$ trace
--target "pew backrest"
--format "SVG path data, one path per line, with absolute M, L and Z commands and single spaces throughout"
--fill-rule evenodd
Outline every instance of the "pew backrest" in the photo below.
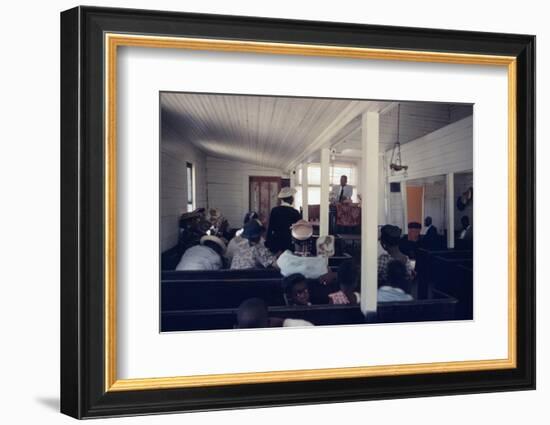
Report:
M 338 325 L 359 324 L 364 323 L 364 317 L 360 310 L 359 306 L 336 305 L 317 305 L 319 306 L 299 307 L 290 307 L 284 306 L 268 308 L 268 313 L 271 318 L 288 319 L 298 319 L 305 320 L 317 326 L 324 325 Z M 226 308 L 226 309 L 166 311 L 162 313 L 161 331 L 170 331 L 209 330 L 220 329 L 230 329 L 236 326 L 237 308 Z
M 275 306 L 268 309 L 270 317 L 300 319 L 308 321 L 317 326 L 326 325 L 345 325 L 369 323 L 388 323 L 455 320 L 455 308 L 458 302 L 455 298 L 436 290 L 436 298 L 428 300 L 417 300 L 397 302 L 379 303 L 376 315 L 370 315 L 367 321 L 359 306 L 339 305 L 317 305 L 306 307 L 299 307 Z M 219 309 L 163 310 L 161 317 L 161 331 L 180 331 L 226 329 L 235 327 L 237 308 L 221 308 Z
M 437 290 L 442 291 L 458 299 L 457 310 L 457 319 L 473 319 L 473 264 L 472 260 L 466 260 L 450 259 L 435 257 L 433 263 L 433 276 L 431 286 L 431 291 Z
M 206 280 L 210 279 L 215 280 L 255 279 L 276 278 L 280 278 L 282 277 L 279 270 L 271 268 L 272 269 L 256 269 L 234 270 L 229 269 L 215 270 L 166 270 L 161 272 L 161 278 L 163 281 L 172 280 L 177 280 L 181 281 L 190 280 Z
M 429 292 L 434 280 L 434 262 L 436 257 L 443 258 L 451 260 L 452 259 L 467 261 L 471 261 L 473 252 L 470 250 L 443 250 L 431 251 L 423 248 L 417 249 L 416 258 L 416 270 L 418 286 L 418 298 L 426 298 L 429 296 Z
M 224 279 L 220 280 L 211 279 L 175 280 L 161 281 L 161 311 L 176 310 L 210 309 L 225 308 L 236 308 L 245 300 L 249 298 L 262 298 L 269 306 L 284 305 L 282 278 L 265 278 L 263 279 L 237 279 L 229 281 Z
M 443 292 L 435 290 L 432 299 L 419 299 L 408 301 L 402 301 L 378 303 L 376 315 L 372 317 L 367 316 L 368 323 L 391 323 L 412 322 L 456 320 L 456 307 L 459 300 Z

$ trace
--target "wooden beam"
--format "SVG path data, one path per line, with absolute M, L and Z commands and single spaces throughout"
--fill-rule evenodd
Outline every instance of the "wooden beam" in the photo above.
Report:
M 306 161 L 311 154 L 318 151 L 322 148 L 331 146 L 329 145 L 342 129 L 344 127 L 357 116 L 363 114 L 371 105 L 365 101 L 351 101 L 325 130 L 314 140 L 308 146 L 296 159 L 289 164 L 288 169 L 292 169 L 300 163 Z
M 319 230 L 320 236 L 327 236 L 329 233 L 329 201 L 330 179 L 330 148 L 323 148 L 321 151 L 321 165 L 320 163 L 321 171 L 320 204 L 320 226 Z
M 302 189 L 302 206 L 303 212 L 302 217 L 305 221 L 309 221 L 309 214 L 308 208 L 309 204 L 308 195 L 308 164 L 304 162 L 301 166 L 302 172 L 302 183 L 301 181 Z
M 375 312 L 377 308 L 377 293 L 378 283 L 377 268 L 378 246 L 378 177 L 379 167 L 378 154 L 380 133 L 379 128 L 379 114 L 375 112 L 365 112 L 362 117 L 362 170 L 361 174 L 362 182 L 362 222 L 361 239 L 362 243 L 361 256 L 361 309 L 365 314 Z
M 447 246 L 450 250 L 455 247 L 454 222 L 454 207 L 455 203 L 454 184 L 454 173 L 448 173 L 446 176 L 446 190 L 447 212 Z

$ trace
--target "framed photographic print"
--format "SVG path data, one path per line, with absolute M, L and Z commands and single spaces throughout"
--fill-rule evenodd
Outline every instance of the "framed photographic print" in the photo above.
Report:
M 61 159 L 62 165 L 61 412 L 79 418 L 530 389 L 535 388 L 535 267 L 534 36 L 121 9 L 78 7 L 61 13 Z

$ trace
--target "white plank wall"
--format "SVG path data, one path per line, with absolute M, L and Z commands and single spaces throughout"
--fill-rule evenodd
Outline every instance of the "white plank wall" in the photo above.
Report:
M 160 213 L 161 217 L 160 232 L 161 252 L 176 245 L 178 240 L 178 223 L 180 215 L 187 210 L 187 195 L 186 162 L 192 163 L 195 169 L 196 187 L 196 207 L 206 207 L 207 200 L 206 185 L 206 155 L 192 144 L 181 139 L 181 136 L 165 123 L 162 128 L 161 147 L 161 169 L 160 173 L 161 185 Z
M 228 220 L 230 227 L 240 227 L 244 216 L 249 208 L 249 188 L 248 184 L 250 176 L 274 176 L 288 178 L 289 176 L 281 170 L 273 168 L 268 168 L 248 163 L 221 159 L 209 156 L 206 161 L 207 177 L 208 204 L 209 208 L 219 208 Z
M 445 104 L 433 103 L 401 102 L 399 109 L 396 103 L 384 111 L 380 117 L 380 131 L 381 135 L 380 144 L 389 147 L 395 143 L 397 137 L 398 111 L 399 113 L 399 139 L 402 144 L 426 135 L 443 126 L 450 123 L 451 113 L 450 107 Z M 457 115 L 463 110 L 457 111 Z
M 461 172 L 473 169 L 473 124 L 472 115 L 401 146 L 402 160 L 404 164 L 409 166 L 408 175 L 405 179 L 402 174 L 388 177 L 390 182 L 447 174 L 451 172 Z M 387 158 L 391 157 L 391 150 L 387 152 Z
M 407 180 L 436 176 L 441 176 L 441 181 L 425 185 L 425 197 L 438 197 L 445 199 L 445 189 L 443 176 L 450 172 L 463 172 L 473 170 L 473 138 L 472 115 L 406 144 L 401 147 L 403 163 L 409 166 Z M 399 222 L 399 217 L 403 217 L 403 204 L 398 193 L 391 193 L 389 200 L 389 223 L 403 227 Z M 455 175 L 458 179 L 455 183 L 455 191 L 463 191 L 472 185 L 472 173 L 463 175 L 459 174 Z M 395 176 L 389 175 L 389 182 L 404 181 L 403 175 Z M 455 210 L 455 228 L 460 229 L 460 218 L 463 214 L 457 216 L 459 210 Z M 441 223 L 436 224 L 440 232 L 448 226 L 444 219 Z M 391 151 L 386 151 L 386 158 L 391 157 Z M 402 230 L 406 232 L 406 228 Z

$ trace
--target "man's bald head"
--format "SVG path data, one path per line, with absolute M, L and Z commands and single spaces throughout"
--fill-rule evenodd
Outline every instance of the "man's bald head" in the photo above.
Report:
M 261 298 L 252 298 L 244 301 L 239 307 L 237 314 L 237 328 L 263 328 L 269 326 L 269 318 L 266 304 Z

